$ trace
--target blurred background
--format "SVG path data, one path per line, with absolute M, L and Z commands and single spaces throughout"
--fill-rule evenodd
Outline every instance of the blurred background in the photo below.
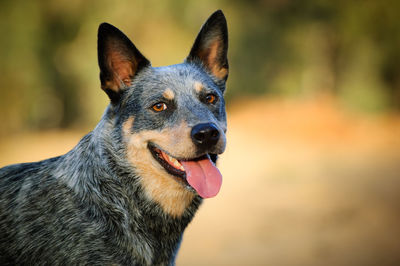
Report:
M 185 233 L 176 265 L 400 265 L 400 36 L 399 1 L 313 0 L 296 1 L 292 0 L 236 1 L 220 0 L 186 1 L 180 0 L 161 1 L 52 0 L 1 0 L 0 8 L 0 166 L 20 162 L 35 161 L 65 153 L 96 125 L 108 103 L 108 97 L 100 90 L 96 49 L 97 27 L 103 21 L 109 22 L 124 31 L 154 66 L 180 63 L 187 55 L 202 23 L 217 9 L 222 9 L 227 17 L 230 37 L 229 50 L 230 74 L 226 96 L 228 108 L 228 148 L 218 164 L 225 180 L 218 197 L 206 201 Z

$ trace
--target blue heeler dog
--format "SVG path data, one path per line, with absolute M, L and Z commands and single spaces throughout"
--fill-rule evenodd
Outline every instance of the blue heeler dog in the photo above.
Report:
M 220 190 L 222 177 L 215 165 L 217 158 L 225 149 L 226 116 L 223 96 L 228 73 L 227 49 L 228 41 L 226 19 L 221 11 L 215 11 L 202 27 L 188 56 L 183 63 L 164 67 L 152 67 L 150 63 L 121 31 L 107 23 L 100 25 L 98 33 L 98 56 L 101 86 L 110 98 L 110 103 L 97 127 L 82 139 L 76 147 L 65 155 L 33 163 L 18 164 L 5 167 L 0 170 L 0 265 L 174 265 L 184 229 L 192 219 L 203 199 L 215 196 Z

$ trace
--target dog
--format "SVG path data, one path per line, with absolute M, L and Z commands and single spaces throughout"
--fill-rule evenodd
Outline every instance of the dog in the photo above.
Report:
M 94 130 L 82 138 L 75 148 L 64 155 L 37 162 L 11 165 L 0 169 L 0 265 L 174 265 L 184 230 L 205 198 L 213 197 L 219 192 L 222 182 L 221 174 L 215 165 L 219 154 L 224 152 L 226 144 L 226 117 L 224 95 L 229 68 L 227 59 L 228 41 L 227 24 L 223 12 L 219 10 L 210 16 L 202 27 L 184 63 L 162 67 L 152 67 L 150 63 L 127 37 L 118 29 L 107 23 L 100 24 L 98 32 L 98 58 L 101 86 L 111 101 Z

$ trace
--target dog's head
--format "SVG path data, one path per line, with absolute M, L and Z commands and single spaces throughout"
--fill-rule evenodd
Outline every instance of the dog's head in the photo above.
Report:
M 228 44 L 226 20 L 222 12 L 217 10 L 203 25 L 188 56 L 182 64 L 160 67 L 151 67 L 150 63 L 121 31 L 109 24 L 104 23 L 100 25 L 98 35 L 98 51 L 101 85 L 111 100 L 110 109 L 114 117 L 116 126 L 120 128 L 126 157 L 134 168 L 147 195 L 162 205 L 165 210 L 174 215 L 180 215 L 196 194 L 204 198 L 214 197 L 219 191 L 223 179 L 215 164 L 217 156 L 225 150 L 226 115 L 223 95 L 228 74 L 227 52 Z

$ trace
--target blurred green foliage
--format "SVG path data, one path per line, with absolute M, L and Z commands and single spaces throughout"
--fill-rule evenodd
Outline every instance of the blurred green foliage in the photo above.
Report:
M 228 99 L 254 95 L 267 94 L 279 97 L 312 97 L 319 94 L 335 95 L 345 105 L 356 110 L 378 112 L 400 109 L 400 21 L 398 17 L 400 2 L 393 0 L 382 1 L 366 0 L 361 1 L 295 0 L 236 1 L 220 0 L 191 1 L 177 0 L 166 1 L 146 0 L 139 1 L 73 0 L 1 0 L 0 5 L 0 113 L 1 121 L 0 134 L 25 129 L 68 127 L 78 124 L 95 124 L 107 103 L 107 98 L 99 87 L 96 48 L 97 25 L 106 20 L 124 31 L 155 66 L 181 62 L 187 54 L 201 24 L 215 9 L 222 9 L 228 20 L 230 36 L 229 58 L 231 68 L 227 95 Z

